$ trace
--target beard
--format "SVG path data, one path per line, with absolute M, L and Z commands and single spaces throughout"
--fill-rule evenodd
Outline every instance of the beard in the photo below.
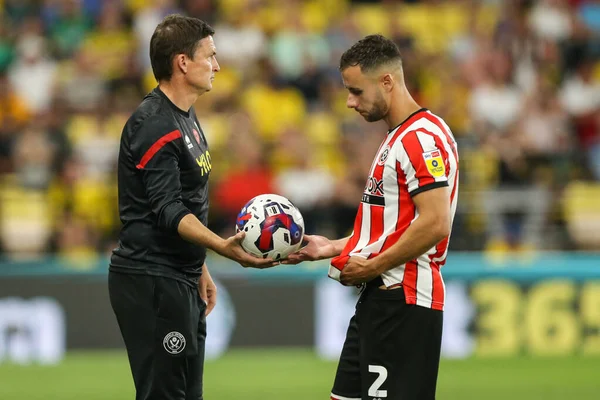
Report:
M 388 111 L 388 106 L 384 98 L 378 92 L 377 98 L 374 103 L 372 108 L 368 111 L 364 118 L 367 122 L 374 122 L 378 121 L 382 119 L 387 115 Z

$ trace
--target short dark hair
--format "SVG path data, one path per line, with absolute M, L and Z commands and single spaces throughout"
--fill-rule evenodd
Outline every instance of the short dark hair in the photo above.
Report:
M 362 73 L 373 71 L 383 65 L 394 62 L 402 63 L 401 54 L 397 45 L 391 40 L 379 34 L 369 35 L 358 41 L 341 55 L 339 70 L 342 71 L 351 66 L 360 66 Z
M 150 58 L 153 72 L 157 81 L 166 80 L 170 80 L 173 73 L 172 64 L 173 58 L 178 54 L 186 54 L 188 57 L 193 58 L 197 43 L 201 40 L 209 36 L 214 35 L 215 31 L 210 25 L 200 19 L 174 14 L 166 16 L 156 28 L 151 38 L 150 45 Z

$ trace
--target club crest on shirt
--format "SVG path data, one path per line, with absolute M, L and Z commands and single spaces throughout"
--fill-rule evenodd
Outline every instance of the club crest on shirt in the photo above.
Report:
M 423 153 L 423 157 L 425 161 L 428 170 L 430 174 L 434 177 L 440 177 L 444 176 L 446 172 L 444 162 L 440 150 L 435 150 Z
M 200 137 L 198 131 L 195 129 L 193 129 L 193 134 L 198 144 L 200 144 Z
M 386 147 L 381 153 L 378 160 L 378 165 L 383 165 L 386 161 L 388 157 L 390 151 L 390 147 L 388 146 L 386 146 Z

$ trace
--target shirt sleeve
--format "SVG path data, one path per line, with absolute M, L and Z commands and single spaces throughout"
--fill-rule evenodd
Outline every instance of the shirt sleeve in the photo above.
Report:
M 436 139 L 436 135 L 423 131 L 418 130 L 409 132 L 402 137 L 401 146 L 397 146 L 397 160 L 402 170 L 410 195 L 413 196 L 424 191 L 440 187 L 448 186 L 448 180 L 447 176 L 449 163 L 447 151 Z
M 176 232 L 180 221 L 183 217 L 191 212 L 182 202 L 179 163 L 181 133 L 172 123 L 157 117 L 148 118 L 135 133 L 131 140 L 131 149 L 134 161 L 140 174 L 153 212 L 156 216 L 158 226 L 169 231 Z

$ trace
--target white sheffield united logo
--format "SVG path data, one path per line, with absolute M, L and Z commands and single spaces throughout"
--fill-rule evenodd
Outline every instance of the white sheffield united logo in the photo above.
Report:
M 378 160 L 378 165 L 383 165 L 386 161 L 388 157 L 390 151 L 390 147 L 388 146 L 386 146 L 386 147 L 381 154 Z
M 163 341 L 163 345 L 166 351 L 171 354 L 178 354 L 186 347 L 186 342 L 185 337 L 180 333 L 175 331 L 167 334 Z

